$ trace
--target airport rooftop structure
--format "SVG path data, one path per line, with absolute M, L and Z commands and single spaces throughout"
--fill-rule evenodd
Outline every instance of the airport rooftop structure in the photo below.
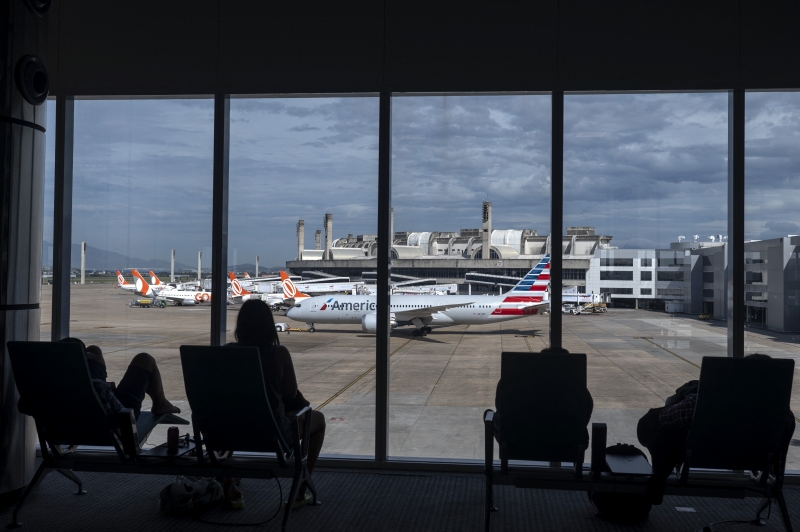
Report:
M 492 228 L 492 202 L 483 202 L 483 227 L 452 232 L 395 232 L 391 248 L 392 260 L 392 275 L 423 278 L 435 278 L 445 283 L 464 282 L 481 286 L 511 287 L 534 267 L 543 256 L 551 251 L 550 235 L 541 235 L 534 229 L 512 229 L 498 230 Z M 364 273 L 377 270 L 377 235 L 349 235 L 343 238 L 332 239 L 333 214 L 326 214 L 324 219 L 326 236 L 324 248 L 320 238 L 316 239 L 316 249 L 304 249 L 304 220 L 298 221 L 298 258 L 285 264 L 291 273 L 302 275 L 323 274 L 361 278 Z M 613 236 L 597 235 L 593 226 L 568 227 L 562 241 L 564 286 L 577 288 L 582 293 L 586 285 L 586 274 L 593 256 L 600 250 L 614 249 L 610 244 Z M 484 248 L 490 249 L 490 259 L 483 259 Z

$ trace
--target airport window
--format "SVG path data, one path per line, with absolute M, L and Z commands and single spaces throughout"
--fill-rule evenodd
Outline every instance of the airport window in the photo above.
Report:
M 633 288 L 626 288 L 604 287 L 600 287 L 600 293 L 603 294 L 622 295 L 626 295 L 633 294 Z
M 763 264 L 767 262 L 766 259 L 765 254 L 759 251 L 745 251 L 745 264 Z M 772 234 L 780 234 L 775 232 Z
M 684 296 L 684 290 L 679 288 L 678 289 L 672 288 L 657 288 L 657 295 L 666 296 Z
M 633 271 L 604 271 L 600 270 L 600 280 L 617 281 L 633 281 Z
M 726 335 L 707 334 L 707 325 L 689 317 L 702 312 L 702 298 L 690 302 L 681 289 L 662 298 L 664 288 L 654 292 L 655 265 L 682 271 L 686 250 L 691 251 L 694 234 L 704 227 L 703 248 L 709 235 L 727 232 L 727 199 L 728 99 L 726 92 L 697 94 L 567 94 L 564 104 L 564 226 L 594 226 L 596 235 L 603 235 L 597 249 L 599 272 L 588 270 L 586 291 L 607 294 L 608 311 L 599 318 L 622 318 L 635 336 L 651 337 L 657 351 L 635 359 L 619 358 L 620 349 L 642 349 L 635 339 L 624 340 L 625 346 L 607 344 L 604 335 L 586 337 L 584 328 L 589 317 L 564 320 L 562 328 L 564 348 L 577 352 L 591 350 L 593 363 L 588 367 L 589 389 L 595 399 L 595 410 L 604 409 L 604 415 L 593 415 L 593 420 L 608 423 L 611 444 L 631 442 L 624 434 L 634 434 L 642 412 L 664 405 L 663 394 L 651 392 L 664 384 L 664 376 L 658 369 L 663 363 L 664 348 L 700 366 L 695 346 L 701 345 L 704 355 L 726 355 Z M 606 267 L 634 270 L 635 265 L 640 272 L 623 288 L 613 288 L 601 277 Z M 680 361 L 679 374 L 667 376 L 667 390 L 674 390 L 699 374 L 692 364 Z M 643 368 L 659 377 L 638 381 L 629 377 Z M 682 309 L 668 319 L 657 319 L 658 314 L 674 304 Z M 642 393 L 619 396 L 621 386 L 636 386 Z M 691 342 L 676 342 L 676 335 L 693 334 Z M 598 364 L 616 370 L 597 373 Z M 609 421 L 608 411 L 614 411 L 614 421 Z
M 483 431 L 479 415 L 487 408 L 493 408 L 502 347 L 520 339 L 514 335 L 531 335 L 528 341 L 535 352 L 547 347 L 547 336 L 534 336 L 532 332 L 548 328 L 550 319 L 535 308 L 505 322 L 506 316 L 492 313 L 492 308 L 540 262 L 550 230 L 550 155 L 551 99 L 549 95 L 406 96 L 392 98 L 392 201 L 397 260 L 392 261 L 392 274 L 436 279 L 438 284 L 471 282 L 461 286 L 462 297 L 479 294 L 480 300 L 463 300 L 468 306 L 445 313 L 456 322 L 446 329 L 431 320 L 426 339 L 415 335 L 416 326 L 396 314 L 399 325 L 392 330 L 392 347 L 389 455 L 400 457 L 473 459 L 482 447 Z M 484 263 L 471 260 L 490 248 L 492 258 Z M 563 278 L 580 279 L 583 273 L 564 268 Z M 444 258 L 430 259 L 441 249 L 453 250 Z M 457 267 L 469 261 L 479 267 Z M 479 376 L 470 368 L 483 367 Z M 391 301 L 404 296 L 394 293 Z
M 352 259 L 374 259 L 377 225 L 379 98 L 361 97 L 235 98 L 231 100 L 228 264 L 238 286 L 250 294 L 233 295 L 231 309 L 235 310 L 244 300 L 257 297 L 271 305 L 275 321 L 303 330 L 305 334 L 279 333 L 280 344 L 290 350 L 300 390 L 313 408 L 321 411 L 328 420 L 323 451 L 327 455 L 374 455 L 374 375 L 358 378 L 375 365 L 375 321 L 363 326 L 362 316 L 375 315 L 374 283 L 369 290 L 364 282 L 378 276 L 364 272 L 371 267 L 352 263 Z M 293 283 L 297 293 L 286 292 L 280 273 L 292 270 L 302 275 L 304 279 Z M 228 312 L 228 341 L 234 341 L 235 312 Z M 291 301 L 304 301 L 302 306 L 291 308 Z M 323 282 L 330 274 L 339 278 Z M 327 310 L 316 310 L 327 303 Z M 392 311 L 403 310 L 395 304 Z
M 712 289 L 703 289 L 703 297 L 706 298 L 713 298 L 714 296 L 714 290 Z
M 765 272 L 759 271 L 745 271 L 745 284 L 759 284 L 765 282 Z
M 681 270 L 677 271 L 657 271 L 657 281 L 684 281 L 684 272 Z
M 800 92 L 747 92 L 745 96 L 746 119 L 745 128 L 745 190 L 744 243 L 746 320 L 753 326 L 744 329 L 745 353 L 766 353 L 775 358 L 793 358 L 797 356 L 800 327 L 800 314 L 797 307 L 799 283 L 796 254 L 800 231 L 800 211 L 797 207 L 797 177 L 800 173 L 800 152 L 797 147 L 800 136 Z M 800 470 L 800 446 L 791 445 L 786 462 L 786 470 Z M 794 371 L 793 395 L 798 387 L 800 372 Z M 761 269 L 761 271 L 749 271 L 748 265 Z
M 562 279 L 567 280 L 586 280 L 586 270 L 584 269 L 564 268 L 562 271 Z
M 711 272 L 703 272 L 703 282 L 706 283 L 713 283 L 714 281 L 714 273 L 713 271 Z
M 45 139 L 46 144 L 45 157 L 44 186 L 44 201 L 42 239 L 42 255 L 41 259 L 42 273 L 42 281 L 40 311 L 40 321 L 39 328 L 41 341 L 51 341 L 53 270 L 54 199 L 55 171 L 55 100 L 48 100 L 46 104 L 47 108 L 47 117 Z
M 600 258 L 600 266 L 605 266 L 610 267 L 614 266 L 619 267 L 633 267 L 633 258 Z
M 76 100 L 74 125 L 72 239 L 71 262 L 74 274 L 70 292 L 70 334 L 89 344 L 96 344 L 103 350 L 108 369 L 108 380 L 119 382 L 131 358 L 145 350 L 157 360 L 163 379 L 167 398 L 182 409 L 187 407 L 177 347 L 183 343 L 208 344 L 210 337 L 210 300 L 212 204 L 213 101 L 208 99 L 127 99 L 123 100 Z M 166 427 L 156 431 L 147 443 L 158 444 L 166 439 Z M 171 268 L 174 256 L 174 279 Z

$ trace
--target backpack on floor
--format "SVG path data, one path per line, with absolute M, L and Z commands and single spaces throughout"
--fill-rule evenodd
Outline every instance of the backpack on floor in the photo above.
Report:
M 589 498 L 598 510 L 597 516 L 610 521 L 629 524 L 641 522 L 647 519 L 652 506 L 650 494 L 637 494 L 602 492 L 593 492 L 588 492 Z M 626 456 L 646 456 L 644 452 L 633 445 L 625 444 L 616 444 L 606 448 L 606 454 L 610 454 Z M 603 472 L 610 472 L 608 466 L 604 465 Z
M 183 515 L 201 510 L 213 504 L 222 500 L 224 491 L 222 485 L 213 478 L 203 478 L 187 476 L 177 476 L 175 481 L 161 490 L 159 498 L 159 509 L 164 513 L 170 515 Z

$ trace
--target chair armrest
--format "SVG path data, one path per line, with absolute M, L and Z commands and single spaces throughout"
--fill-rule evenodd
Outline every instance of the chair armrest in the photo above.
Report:
M 308 450 L 310 435 L 310 418 L 305 415 L 311 411 L 310 407 L 306 406 L 291 416 L 290 415 L 291 428 L 292 426 L 293 441 L 292 445 L 296 456 L 296 460 L 302 460 L 306 459 Z M 299 430 L 299 421 L 302 416 L 306 416 L 307 418 L 304 424 L 304 433 L 301 440 Z
M 136 457 L 138 446 L 138 437 L 136 427 L 136 419 L 133 410 L 129 408 L 123 408 L 116 414 L 121 440 L 121 448 L 116 451 L 121 454 L 121 458 L 125 458 L 132 459 Z
M 607 445 L 607 425 L 604 423 L 592 423 L 591 463 L 590 468 L 594 478 L 599 478 L 605 466 L 606 459 L 605 452 Z
M 493 455 L 494 433 L 494 420 L 495 412 L 489 408 L 484 414 L 485 442 L 485 474 L 487 477 L 491 477 L 493 472 Z

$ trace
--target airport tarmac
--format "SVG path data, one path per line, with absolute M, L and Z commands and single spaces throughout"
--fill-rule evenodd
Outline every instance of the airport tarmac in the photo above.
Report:
M 412 337 L 410 328 L 397 328 L 391 335 L 390 406 L 390 456 L 447 459 L 483 459 L 482 412 L 494 406 L 495 387 L 500 375 L 501 351 L 538 351 L 547 346 L 548 317 L 534 316 L 501 323 L 436 329 L 426 337 Z M 609 443 L 637 443 L 636 430 L 637 420 L 650 408 L 663 406 L 664 400 L 686 381 L 697 378 L 702 357 L 726 355 L 726 328 L 723 322 L 704 322 L 693 318 L 650 311 L 612 309 L 607 314 L 564 315 L 563 343 L 566 350 L 588 354 L 588 387 L 595 401 L 592 421 L 607 423 Z M 281 333 L 280 340 L 292 354 L 301 391 L 316 409 L 320 407 L 328 422 L 323 454 L 372 456 L 374 452 L 375 392 L 375 336 L 362 332 L 359 325 L 318 325 L 315 333 L 301 332 Z M 119 381 L 131 357 L 146 350 L 158 360 L 167 396 L 188 415 L 178 349 L 181 344 L 208 344 L 210 307 L 129 308 L 131 294 L 106 284 L 71 285 L 70 334 L 102 347 L 109 368 L 109 380 Z M 766 353 L 774 357 L 800 358 L 800 335 L 788 335 L 747 329 L 745 351 Z M 51 286 L 43 286 L 41 339 L 50 340 Z M 800 470 L 800 433 L 796 433 L 789 451 L 787 470 Z M 228 306 L 228 340 L 232 342 L 238 305 Z M 800 416 L 800 382 L 796 376 L 791 407 Z M 148 442 L 155 445 L 166 440 L 166 427 L 157 428 Z M 277 315 L 275 319 L 300 328 L 306 326 Z

